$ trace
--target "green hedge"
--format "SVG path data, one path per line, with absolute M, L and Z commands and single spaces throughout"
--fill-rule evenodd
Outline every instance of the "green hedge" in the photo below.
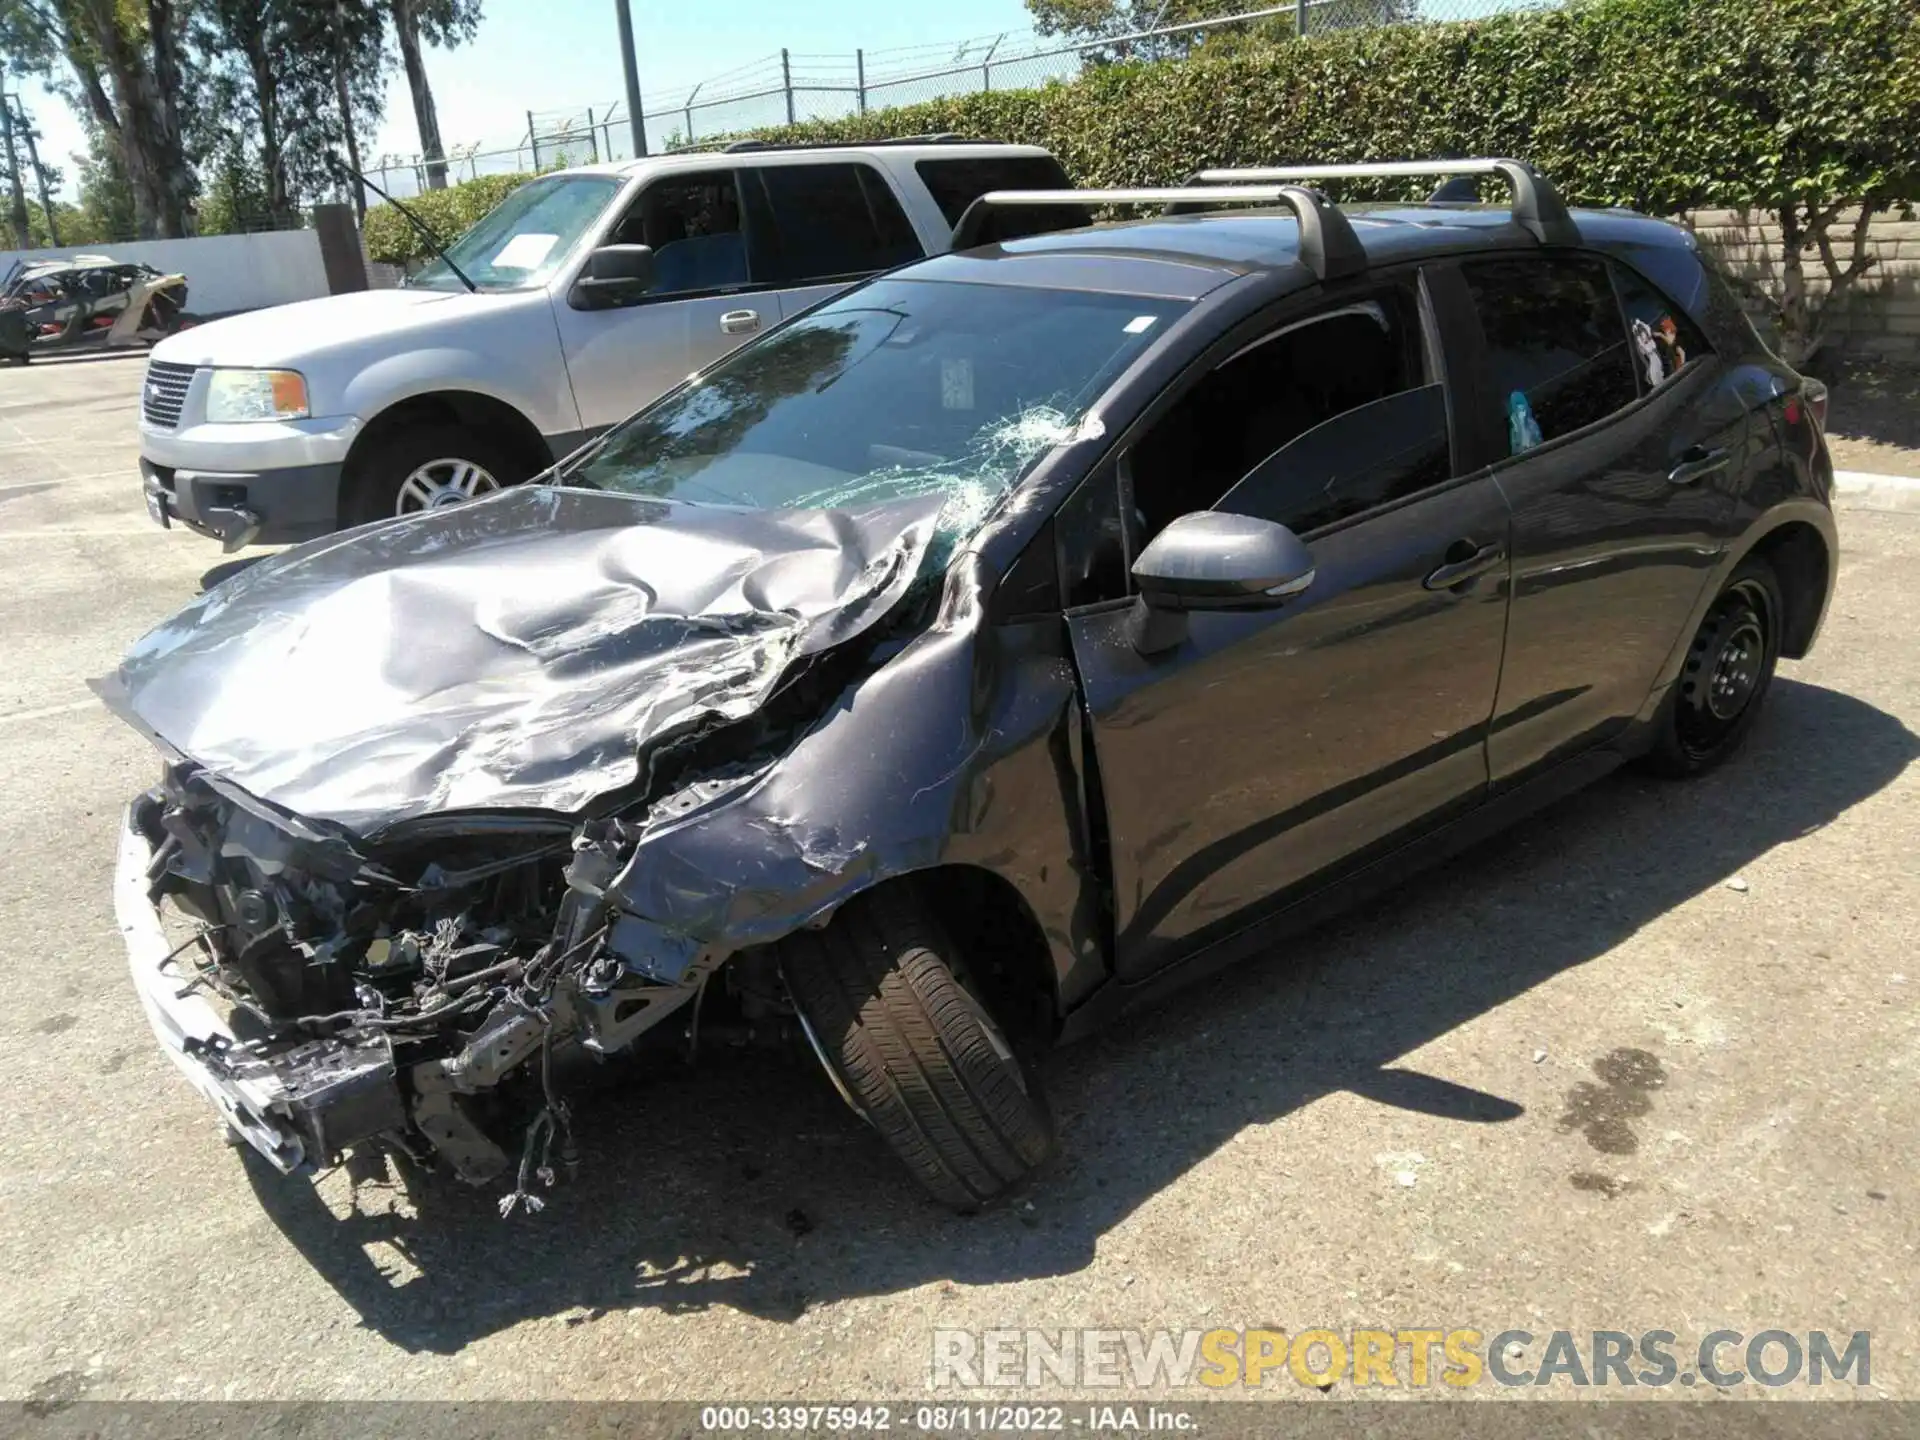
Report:
M 1920 8 L 1912 0 L 1595 0 L 1558 9 L 1451 24 L 1416 24 L 1340 31 L 1299 41 L 1242 42 L 1175 61 L 1116 64 L 1034 90 L 973 94 L 756 133 L 771 140 L 842 141 L 941 131 L 1044 145 L 1085 185 L 1166 184 L 1202 166 L 1488 154 L 1525 157 L 1550 175 L 1570 202 L 1670 213 L 1700 205 L 1829 203 L 1821 197 L 1914 196 L 1920 167 Z M 367 220 L 374 258 L 412 258 L 414 240 L 377 210 Z M 486 207 L 465 199 L 478 186 L 506 187 L 523 177 L 495 177 L 443 192 L 470 219 Z
M 513 190 L 534 176 L 527 173 L 483 176 L 402 200 L 445 243 L 462 234 Z M 381 204 L 368 209 L 363 227 L 368 257 L 377 262 L 402 265 L 431 258 L 431 252 L 408 223 L 391 205 Z

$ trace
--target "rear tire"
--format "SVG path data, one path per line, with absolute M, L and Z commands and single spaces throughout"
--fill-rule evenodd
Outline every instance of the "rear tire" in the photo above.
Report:
M 1646 767 L 1668 777 L 1683 778 L 1703 774 L 1724 762 L 1740 748 L 1758 718 L 1777 665 L 1784 605 L 1776 574 L 1763 557 L 1748 557 L 1734 570 L 1691 640 L 1687 656 L 1661 710 L 1654 744 L 1645 759 Z
M 948 937 L 908 888 L 897 883 L 847 901 L 827 928 L 791 935 L 779 948 L 784 981 L 837 1088 L 876 1129 L 930 1194 L 960 1212 L 976 1210 L 1025 1178 L 1051 1151 L 1054 1133 L 1044 1099 L 999 1027 L 956 972 L 960 962 Z
M 526 480 L 534 470 L 481 433 L 445 423 L 413 425 L 376 444 L 356 466 L 343 495 L 342 523 L 356 525 L 460 503 Z M 460 500 L 452 497 L 453 489 L 465 492 Z

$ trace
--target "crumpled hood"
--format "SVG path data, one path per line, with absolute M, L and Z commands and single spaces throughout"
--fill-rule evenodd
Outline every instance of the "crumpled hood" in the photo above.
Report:
M 97 690 L 127 720 L 256 797 L 301 816 L 364 834 L 444 809 L 531 808 L 569 813 L 636 779 L 650 742 L 706 720 L 743 718 L 766 702 L 793 660 L 851 639 L 890 611 L 922 569 L 943 501 L 937 494 L 866 509 L 756 512 L 691 507 L 602 492 L 532 485 L 482 501 L 320 539 L 258 563 L 199 598 L 142 638 Z

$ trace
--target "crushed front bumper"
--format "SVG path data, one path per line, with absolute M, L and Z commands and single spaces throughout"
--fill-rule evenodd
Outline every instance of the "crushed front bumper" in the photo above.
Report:
M 293 1173 L 307 1160 L 305 1145 L 290 1117 L 291 1099 L 283 1082 L 268 1066 L 223 1061 L 221 1053 L 236 1045 L 236 1037 L 219 1011 L 195 988 L 196 976 L 174 958 L 157 910 L 148 893 L 152 849 L 128 816 L 121 833 L 114 891 L 116 919 L 126 947 L 134 985 L 161 1047 L 198 1091 L 210 1101 L 229 1127 L 283 1173 Z

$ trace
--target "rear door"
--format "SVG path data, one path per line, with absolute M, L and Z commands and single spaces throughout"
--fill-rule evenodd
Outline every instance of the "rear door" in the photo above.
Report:
M 1057 158 L 1044 154 L 1005 154 L 980 156 L 930 156 L 914 162 L 915 173 L 942 212 L 949 235 L 974 200 L 987 192 L 1010 190 L 1065 190 L 1073 187 Z M 993 212 L 980 238 L 983 244 L 1090 224 L 1092 212 L 1075 207 L 1008 208 Z
M 763 166 L 749 172 L 755 203 L 765 216 L 768 241 L 763 267 L 778 291 L 778 312 L 766 321 L 790 317 L 867 276 L 921 257 L 924 252 L 888 180 L 876 167 L 863 161 L 809 161 Z
M 1143 540 L 1183 512 L 1213 508 L 1287 523 L 1310 545 L 1317 571 L 1309 588 L 1278 610 L 1193 613 L 1177 648 L 1142 656 L 1128 639 L 1131 600 L 1097 597 L 1068 611 L 1069 632 L 1090 718 L 1112 860 L 1118 972 L 1134 980 L 1248 924 L 1337 869 L 1482 801 L 1487 787 L 1485 737 L 1499 673 L 1506 605 L 1507 505 L 1487 474 L 1455 479 L 1447 397 L 1416 285 L 1409 281 L 1362 287 L 1259 338 L 1209 371 L 1119 460 L 1111 482 L 1129 543 L 1122 561 L 1062 555 L 1076 600 L 1103 574 L 1120 577 Z M 1079 513 L 1108 504 L 1098 476 L 1088 497 L 1069 502 L 1060 534 L 1098 537 L 1112 530 Z
M 1619 733 L 1640 711 L 1719 555 L 1732 507 L 1726 481 L 1747 440 L 1746 414 L 1715 399 L 1713 357 L 1689 320 L 1636 277 L 1596 254 L 1518 255 L 1463 262 L 1459 269 L 1483 338 L 1484 427 L 1499 484 L 1513 510 L 1513 598 L 1503 674 L 1488 748 L 1493 783 L 1505 786 Z

